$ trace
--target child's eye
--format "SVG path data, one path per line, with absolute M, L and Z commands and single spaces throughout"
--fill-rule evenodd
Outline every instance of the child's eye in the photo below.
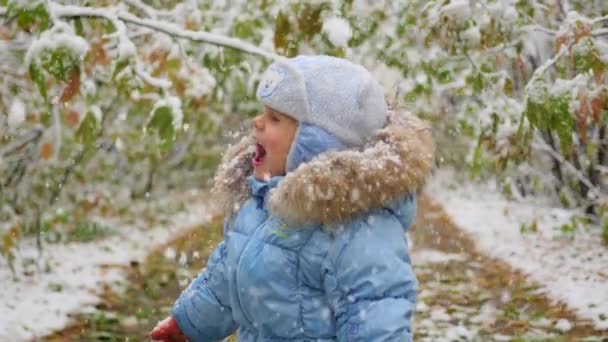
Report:
M 280 120 L 278 116 L 274 115 L 270 115 L 270 120 L 274 122 L 279 122 Z

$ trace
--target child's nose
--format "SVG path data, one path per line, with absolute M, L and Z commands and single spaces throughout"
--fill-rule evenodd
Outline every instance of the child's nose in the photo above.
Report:
M 258 130 L 264 129 L 263 128 L 263 119 L 261 115 L 257 115 L 253 120 L 253 127 Z

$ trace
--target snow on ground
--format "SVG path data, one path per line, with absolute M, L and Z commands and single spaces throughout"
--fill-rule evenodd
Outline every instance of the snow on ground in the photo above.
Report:
M 462 184 L 454 185 L 453 174 L 446 170 L 439 170 L 429 184 L 426 190 L 429 196 L 439 201 L 457 225 L 471 235 L 481 251 L 492 257 L 500 258 L 529 275 L 532 280 L 541 284 L 549 297 L 554 300 L 563 302 L 576 311 L 580 318 L 590 320 L 598 330 L 608 329 L 608 249 L 604 246 L 598 229 L 580 227 L 569 233 L 562 232 L 562 224 L 570 224 L 571 219 L 576 212 L 548 206 L 539 200 L 532 202 L 515 202 L 506 199 L 495 185 Z M 521 232 L 522 223 L 529 226 L 535 221 L 537 225 L 537 232 Z M 561 327 L 566 328 L 564 323 Z
M 142 262 L 146 255 L 155 247 L 167 241 L 179 233 L 209 220 L 211 216 L 204 205 L 198 203 L 194 205 L 189 205 L 186 211 L 173 216 L 170 224 L 152 227 L 144 227 L 140 225 L 115 227 L 116 235 L 95 243 L 45 244 L 41 259 L 45 261 L 38 267 L 33 263 L 23 266 L 22 260 L 38 260 L 38 252 L 33 241 L 23 241 L 20 246 L 16 264 L 17 282 L 4 259 L 0 257 L 0 282 L 2 286 L 0 293 L 0 341 L 22 341 L 46 335 L 67 325 L 70 321 L 69 314 L 91 312 L 99 301 L 97 295 L 105 284 L 115 285 L 125 278 L 120 267 L 134 261 Z M 51 272 L 44 272 L 47 263 L 51 267 Z
M 411 258 L 418 263 L 422 263 L 426 264 L 431 263 L 447 263 L 450 261 L 461 261 L 466 260 L 466 256 L 461 254 L 449 253 L 445 253 L 437 250 L 429 249 L 423 249 L 421 250 L 412 250 Z

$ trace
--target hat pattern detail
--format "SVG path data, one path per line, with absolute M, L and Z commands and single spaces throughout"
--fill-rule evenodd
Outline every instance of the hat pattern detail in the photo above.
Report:
M 269 68 L 264 75 L 260 83 L 259 88 L 259 95 L 264 98 L 272 95 L 278 88 L 280 84 L 284 80 L 286 76 L 284 72 L 278 69 L 274 68 Z

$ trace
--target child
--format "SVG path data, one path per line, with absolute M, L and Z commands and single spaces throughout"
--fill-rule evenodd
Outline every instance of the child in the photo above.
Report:
M 416 208 L 415 193 L 428 175 L 433 163 L 434 146 L 428 128 L 413 116 L 388 109 L 380 86 L 364 68 L 343 59 L 326 56 L 300 56 L 295 58 L 278 60 L 267 70 L 257 90 L 258 99 L 264 104 L 265 111 L 253 120 L 252 134 L 226 152 L 215 179 L 214 192 L 225 208 L 224 240 L 211 255 L 206 268 L 180 296 L 173 308 L 172 315 L 157 326 L 149 336 L 164 341 L 220 341 L 237 330 L 239 341 L 408 341 L 412 339 L 411 320 L 416 298 L 417 282 L 411 266 L 405 232 L 412 223 Z

